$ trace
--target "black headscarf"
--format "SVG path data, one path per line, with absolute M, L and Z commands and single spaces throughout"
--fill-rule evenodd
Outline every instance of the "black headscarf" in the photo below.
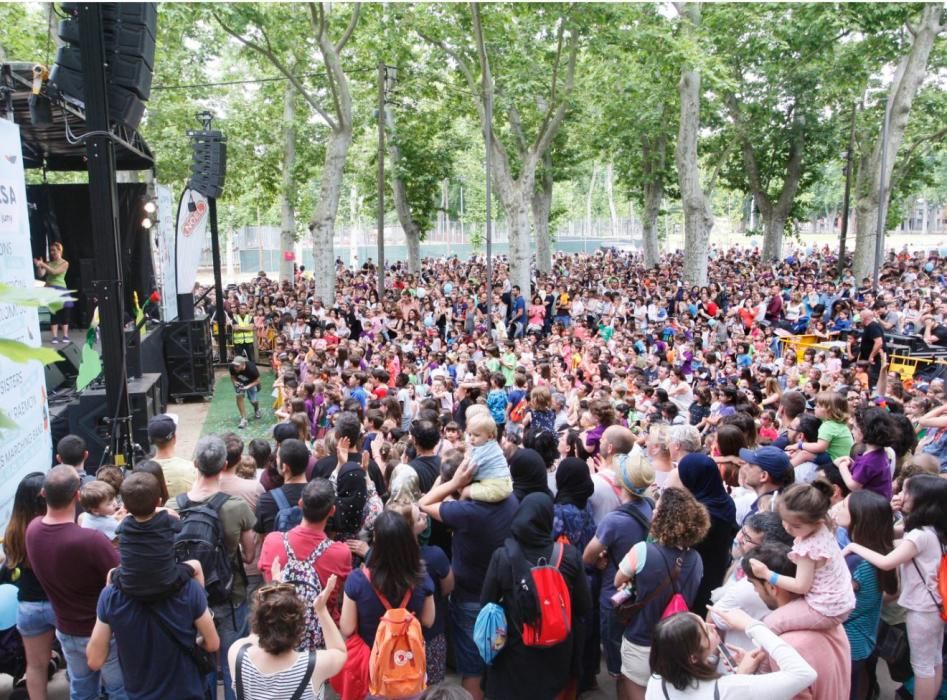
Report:
M 333 517 L 336 532 L 354 536 L 360 530 L 363 517 L 363 512 L 368 498 L 365 472 L 358 463 L 349 462 L 342 467 L 337 477 L 336 486 L 336 511 Z
M 524 496 L 520 503 L 511 525 L 511 537 L 506 539 L 505 544 L 512 570 L 515 613 L 521 623 L 535 622 L 540 616 L 539 598 L 529 569 L 541 558 L 551 556 L 553 546 L 552 533 L 554 514 L 553 502 L 548 493 L 533 492 Z
M 537 451 L 527 448 L 521 448 L 515 452 L 509 463 L 512 480 L 515 494 L 518 500 L 522 501 L 528 494 L 536 492 L 547 494 L 551 500 L 552 495 L 548 488 L 547 471 L 544 461 Z
M 678 473 L 682 484 L 690 491 L 694 498 L 706 507 L 711 517 L 735 525 L 736 521 L 736 509 L 732 499 L 725 489 L 719 469 L 716 463 L 711 457 L 698 453 L 691 453 L 682 458 L 678 464 Z
M 588 500 L 595 490 L 587 464 L 578 458 L 570 457 L 561 461 L 556 470 L 556 481 L 557 491 L 554 502 L 561 504 L 571 504 L 584 511 Z
M 544 554 L 553 543 L 552 532 L 554 515 L 553 502 L 548 494 L 535 492 L 526 495 L 520 503 L 511 524 L 511 534 L 527 556 L 534 553 Z

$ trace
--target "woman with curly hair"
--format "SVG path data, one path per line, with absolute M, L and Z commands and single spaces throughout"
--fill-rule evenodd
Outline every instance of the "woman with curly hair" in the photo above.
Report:
M 336 585 L 336 576 L 332 575 L 313 605 L 321 626 L 326 648 L 307 652 L 296 651 L 306 629 L 305 603 L 296 595 L 294 584 L 274 582 L 261 587 L 254 595 L 250 618 L 251 635 L 235 642 L 229 650 L 228 657 L 237 697 L 243 700 L 258 700 L 275 697 L 298 697 L 302 700 L 321 700 L 324 696 L 323 683 L 341 671 L 346 659 L 346 646 L 342 636 L 326 607 L 328 600 Z M 279 580 L 278 563 L 274 562 L 273 580 Z
M 626 624 L 621 650 L 621 674 L 630 681 L 623 686 L 628 690 L 627 700 L 643 700 L 651 672 L 649 658 L 653 631 L 674 594 L 680 592 L 689 607 L 694 604 L 703 574 L 703 566 L 700 555 L 692 548 L 704 539 L 710 528 L 710 519 L 707 509 L 686 490 L 675 487 L 669 487 L 664 490 L 653 514 L 650 531 L 651 542 L 638 542 L 621 560 L 614 581 L 616 589 L 620 589 L 630 582 L 634 582 L 636 601 L 643 604 Z

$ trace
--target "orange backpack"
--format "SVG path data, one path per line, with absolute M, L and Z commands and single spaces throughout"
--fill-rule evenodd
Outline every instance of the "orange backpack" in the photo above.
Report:
M 371 695 L 394 699 L 419 695 L 426 688 L 426 664 L 425 647 L 421 625 L 415 615 L 406 609 L 413 590 L 407 591 L 399 607 L 393 608 L 383 594 L 372 587 L 386 611 L 379 623 L 369 659 L 369 685 Z M 366 569 L 366 577 L 371 585 L 370 572 Z
M 512 409 L 510 413 L 510 420 L 515 423 L 520 423 L 524 419 L 529 407 L 528 397 L 524 396 Z

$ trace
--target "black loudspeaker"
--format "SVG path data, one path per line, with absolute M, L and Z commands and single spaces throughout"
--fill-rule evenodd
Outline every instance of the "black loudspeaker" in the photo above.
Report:
M 81 364 L 82 346 L 78 343 L 70 343 L 57 348 L 58 353 L 64 358 L 64 361 L 68 363 L 69 368 L 66 374 L 78 375 L 79 369 Z
M 128 379 L 141 377 L 143 372 L 142 365 L 142 355 L 141 351 L 142 341 L 140 330 L 125 330 L 126 352 L 126 371 Z
M 177 400 L 194 396 L 205 397 L 212 396 L 215 383 L 211 336 L 209 318 L 200 320 L 178 321 L 165 324 L 164 351 L 168 382 L 168 397 Z
M 909 354 L 924 352 L 929 348 L 920 335 L 902 335 L 891 333 L 885 333 L 885 339 L 888 344 L 895 347 L 906 347 Z
M 192 144 L 192 166 L 189 186 L 193 189 L 208 197 L 218 198 L 221 194 L 224 184 L 226 172 L 226 139 L 220 131 L 193 131 L 189 133 Z
M 54 452 L 59 440 L 70 433 L 70 413 L 73 406 L 78 404 L 78 397 L 71 400 L 58 403 L 51 402 L 49 406 L 51 439 Z
M 144 102 L 131 92 L 114 86 L 109 92 L 109 116 L 112 121 L 119 122 L 133 129 L 137 127 L 143 116 L 145 107 Z M 54 85 L 66 95 L 73 98 L 84 105 L 85 98 L 82 73 L 59 65 L 54 65 L 50 75 L 49 82 Z
M 212 341 L 209 317 L 198 320 L 167 322 L 164 327 L 164 350 L 166 359 L 190 359 L 195 356 L 202 357 L 212 352 Z
M 109 440 L 111 416 L 106 415 L 106 393 L 104 388 L 86 389 L 80 395 L 78 401 L 69 407 L 69 432 L 79 436 L 85 440 L 89 454 L 87 461 L 87 470 L 92 474 L 101 463 Z M 131 416 L 132 440 L 143 448 L 146 454 L 151 449 L 147 429 L 148 421 L 160 411 L 160 374 L 145 374 L 141 377 L 129 380 L 128 387 Z
M 65 383 L 66 378 L 62 371 L 58 368 L 57 363 L 52 363 L 44 366 L 47 393 L 55 390 Z
M 44 366 L 47 390 L 51 392 L 65 383 L 74 384 L 75 380 L 78 375 L 81 362 L 81 344 L 72 343 L 65 345 L 61 345 L 55 348 L 62 359 L 60 361 Z
M 155 60 L 157 12 L 155 3 L 104 3 L 103 8 L 103 34 L 105 45 L 109 91 L 108 97 L 110 118 L 131 128 L 137 127 L 144 113 L 144 101 L 149 100 Z M 83 72 L 79 47 L 80 39 L 78 12 L 78 3 L 61 3 L 61 9 L 73 16 L 60 22 L 58 34 L 67 44 L 58 50 L 55 63 L 50 74 L 49 83 L 65 95 L 84 104 Z

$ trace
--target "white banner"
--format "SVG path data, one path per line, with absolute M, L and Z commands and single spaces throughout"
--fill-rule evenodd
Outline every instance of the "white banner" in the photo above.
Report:
M 176 222 L 176 284 L 177 292 L 183 294 L 191 292 L 196 279 L 196 274 L 205 241 L 208 234 L 209 208 L 207 197 L 191 189 L 185 189 L 181 197 L 178 208 Z
M 173 210 L 173 200 L 170 188 L 161 184 L 155 186 L 157 213 L 154 259 L 156 263 L 156 277 L 161 299 L 162 320 L 169 321 L 176 319 L 178 315 L 176 277 L 175 272 L 176 256 L 175 223 L 171 218 Z
M 51 466 L 52 452 L 50 427 L 43 366 L 37 361 L 14 363 L 0 356 L 0 410 L 16 424 L 16 428 L 0 429 L 0 533 L 7 526 L 17 485 L 26 474 L 36 471 L 45 472 Z M 0 282 L 23 289 L 33 288 L 35 283 L 19 126 L 0 118 Z M 39 347 L 41 340 L 37 309 L 0 303 L 0 337 Z

